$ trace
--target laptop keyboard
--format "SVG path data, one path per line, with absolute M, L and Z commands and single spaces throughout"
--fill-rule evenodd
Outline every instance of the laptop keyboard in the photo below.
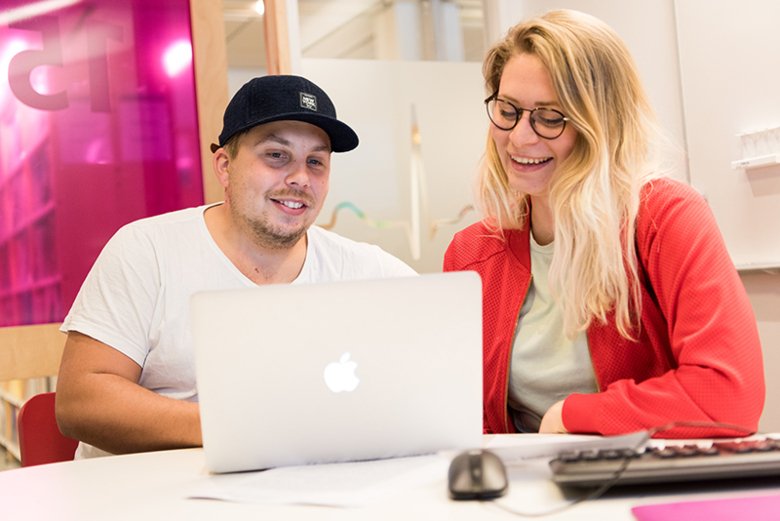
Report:
M 586 487 L 599 486 L 613 479 L 613 486 L 624 485 L 776 476 L 780 477 L 780 439 L 765 437 L 737 440 L 714 441 L 710 444 L 689 444 L 649 447 L 640 452 L 628 449 L 591 450 L 564 452 L 550 462 L 553 481 L 561 485 Z

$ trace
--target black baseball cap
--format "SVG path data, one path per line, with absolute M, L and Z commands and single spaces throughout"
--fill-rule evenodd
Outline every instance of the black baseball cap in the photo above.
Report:
M 283 120 L 293 120 L 306 122 L 321 128 L 329 135 L 332 152 L 344 152 L 357 148 L 359 141 L 357 134 L 347 125 L 337 119 L 335 107 L 326 93 L 317 85 L 303 77 L 291 75 L 270 75 L 252 79 L 241 87 L 229 102 L 223 117 L 223 129 L 219 137 L 219 144 L 211 144 L 212 153 L 222 146 L 233 136 L 240 132 L 262 124 Z

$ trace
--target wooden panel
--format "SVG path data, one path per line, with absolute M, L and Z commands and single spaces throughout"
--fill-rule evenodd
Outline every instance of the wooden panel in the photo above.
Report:
M 204 189 L 204 200 L 208 203 L 223 200 L 224 193 L 213 172 L 210 144 L 216 141 L 222 128 L 222 117 L 228 101 L 227 59 L 223 15 L 223 0 L 191 0 L 191 15 L 195 80 Z
M 52 376 L 57 374 L 66 336 L 58 330 L 60 324 L 47 324 L 43 325 L 10 327 L 0 329 L 0 381 Z
M 266 8 L 264 17 L 265 25 L 265 35 L 267 67 L 268 74 L 292 74 L 292 68 L 289 41 L 288 18 L 287 13 L 286 0 L 268 0 L 265 2 Z

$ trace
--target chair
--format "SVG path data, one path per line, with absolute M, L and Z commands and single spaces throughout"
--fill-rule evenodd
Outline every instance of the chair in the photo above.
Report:
M 56 422 L 55 413 L 55 392 L 48 392 L 33 396 L 23 404 L 19 411 L 17 423 L 22 467 L 72 460 L 78 444 L 77 440 L 64 436 L 60 431 Z
M 0 383 L 22 381 L 52 377 L 57 374 L 65 343 L 65 336 L 59 330 L 59 324 L 43 324 L 0 328 Z M 0 439 L 0 448 L 5 448 L 10 454 L 22 460 L 20 447 L 12 441 L 17 438 L 19 420 L 17 415 L 18 405 L 24 394 L 16 391 L 0 393 L 0 413 L 4 413 L 11 422 L 7 427 L 6 435 L 7 439 Z M 31 419 L 25 422 L 27 426 L 27 438 L 32 438 L 31 445 L 36 448 L 35 433 L 38 429 L 37 420 Z M 50 400 L 48 407 L 49 420 L 41 424 L 55 429 L 55 433 L 59 434 L 54 421 L 53 397 L 39 400 Z M 33 410 L 32 417 L 39 414 L 34 412 L 39 406 L 35 405 L 39 398 L 31 406 Z M 50 385 L 43 385 L 39 392 L 51 390 Z M 72 453 L 64 459 L 72 459 Z M 32 449 L 34 454 L 37 449 Z

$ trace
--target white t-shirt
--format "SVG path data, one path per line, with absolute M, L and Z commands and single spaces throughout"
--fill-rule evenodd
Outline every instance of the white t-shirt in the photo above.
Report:
M 509 389 L 509 401 L 516 427 L 522 431 L 537 431 L 542 418 L 550 406 L 572 393 L 591 393 L 597 390 L 595 377 L 589 353 L 586 333 L 580 332 L 575 339 L 567 338 L 563 328 L 563 316 L 561 307 L 551 294 L 548 279 L 548 273 L 552 261 L 554 244 L 538 245 L 531 234 L 530 242 L 532 277 L 532 283 L 520 312 L 511 359 Z
M 205 205 L 135 221 L 121 228 L 109 241 L 92 267 L 60 329 L 64 332 L 77 331 L 115 348 L 143 367 L 139 384 L 162 395 L 196 402 L 197 392 L 189 315 L 189 297 L 197 291 L 257 287 L 255 283 L 242 274 L 222 252 L 209 233 L 204 220 Z M 417 275 L 415 271 L 405 263 L 374 245 L 356 242 L 313 225 L 307 232 L 308 242 L 306 256 L 301 272 L 293 283 L 307 283 Z

